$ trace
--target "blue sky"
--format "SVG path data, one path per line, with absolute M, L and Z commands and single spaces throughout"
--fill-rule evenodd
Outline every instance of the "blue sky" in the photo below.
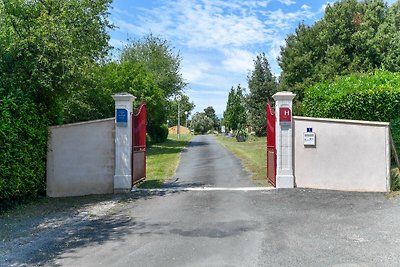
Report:
M 328 2 L 324 0 L 307 1 L 291 0 L 268 0 L 264 1 L 242 0 L 176 0 L 172 1 L 152 0 L 114 0 L 111 11 L 110 20 L 118 27 L 111 32 L 111 45 L 118 48 L 129 38 L 139 38 L 151 32 L 170 41 L 171 45 L 183 57 L 181 69 L 183 76 L 188 85 L 185 92 L 196 105 L 195 111 L 201 111 L 208 106 L 213 106 L 217 114 L 222 114 L 225 108 L 228 94 L 231 87 L 240 84 L 247 89 L 247 75 L 253 67 L 253 60 L 257 54 L 265 51 L 273 73 L 277 76 L 281 73 L 276 59 L 279 55 L 280 46 L 284 45 L 286 36 L 294 31 L 298 24 L 303 21 L 310 26 L 324 15 L 324 9 Z

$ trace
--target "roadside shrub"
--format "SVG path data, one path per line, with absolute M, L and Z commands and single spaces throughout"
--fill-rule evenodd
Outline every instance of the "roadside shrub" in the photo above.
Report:
M 47 120 L 41 116 L 35 103 L 22 95 L 14 95 L 0 96 L 0 195 L 1 209 L 5 208 L 6 204 L 19 199 L 36 196 L 37 194 L 45 191 L 45 175 L 46 171 L 45 162 L 47 150 L 47 141 L 48 137 Z
M 400 189 L 400 176 L 399 169 L 397 168 L 393 168 L 391 172 L 391 190 L 394 191 L 399 191 Z
M 160 143 L 164 142 L 167 140 L 168 136 L 168 130 L 167 126 L 163 125 L 155 125 L 151 126 L 148 126 L 147 131 L 151 141 L 151 144 Z
M 248 137 L 248 133 L 239 125 L 239 129 L 237 131 L 235 136 L 238 143 L 239 142 L 244 142 L 246 141 Z
M 303 108 L 304 116 L 359 120 L 380 121 L 384 121 L 389 122 L 400 117 L 400 73 L 392 73 L 384 70 L 380 70 L 372 74 L 356 74 L 348 76 L 338 77 L 332 82 L 319 83 L 307 89 L 306 88 L 303 104 Z
M 396 146 L 396 150 L 399 156 L 400 156 L 400 118 L 399 118 L 391 121 L 391 132 L 395 146 Z

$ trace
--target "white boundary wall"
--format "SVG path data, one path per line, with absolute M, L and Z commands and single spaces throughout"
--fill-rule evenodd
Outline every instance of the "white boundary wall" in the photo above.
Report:
M 334 190 L 353 191 L 386 192 L 390 190 L 390 160 L 389 123 L 361 121 L 340 120 L 300 117 L 294 117 L 293 123 L 294 137 L 294 160 L 295 182 L 297 187 L 304 188 L 330 189 Z M 312 128 L 316 135 L 316 147 L 311 147 L 304 146 L 303 134 L 308 128 Z
M 114 193 L 115 151 L 115 117 L 110 119 L 100 120 L 56 126 L 50 127 L 50 137 L 48 146 L 47 161 L 47 195 L 51 197 L 82 196 L 80 195 Z

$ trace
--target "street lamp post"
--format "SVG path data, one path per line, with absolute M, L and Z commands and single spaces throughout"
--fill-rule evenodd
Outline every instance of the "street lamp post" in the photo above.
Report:
M 185 113 L 186 121 L 185 126 L 186 124 L 186 129 L 188 126 L 188 111 L 183 112 Z
M 177 131 L 177 136 L 179 140 L 180 138 L 180 106 L 181 96 L 179 95 L 175 97 L 177 98 L 176 99 L 178 103 L 178 116 Z

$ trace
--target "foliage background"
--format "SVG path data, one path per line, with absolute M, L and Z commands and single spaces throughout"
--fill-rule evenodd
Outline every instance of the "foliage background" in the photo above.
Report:
M 319 83 L 305 90 L 303 105 L 304 116 L 344 119 L 391 122 L 391 128 L 396 146 L 398 152 L 400 149 L 400 73 L 393 73 L 386 70 L 378 70 L 370 74 L 354 74 L 346 76 L 337 77 L 333 82 L 327 82 Z
M 277 92 L 278 85 L 275 77 L 271 72 L 269 63 L 264 53 L 260 53 L 254 61 L 254 69 L 249 73 L 248 78 L 248 83 L 249 93 L 246 97 L 246 103 L 247 117 L 248 123 L 257 136 L 266 136 L 266 104 L 268 101 L 273 102 L 272 99 L 273 94 Z
M 327 5 L 323 18 L 310 27 L 301 23 L 293 34 L 289 35 L 286 39 L 286 44 L 282 48 L 278 61 L 282 71 L 280 78 L 280 90 L 288 90 L 297 93 L 296 114 L 301 115 L 301 103 L 304 93 L 304 89 L 317 82 L 333 80 L 338 75 L 347 75 L 353 73 L 367 73 L 383 67 L 392 72 L 400 71 L 400 2 L 398 1 L 389 7 L 383 0 L 341 0 Z
M 43 117 L 36 104 L 31 100 L 19 93 L 0 96 L 0 191 L 0 211 L 6 207 L 9 201 L 25 197 L 34 197 L 45 190 L 45 162 L 47 151 L 47 139 L 48 135 L 47 128 L 47 122 Z

